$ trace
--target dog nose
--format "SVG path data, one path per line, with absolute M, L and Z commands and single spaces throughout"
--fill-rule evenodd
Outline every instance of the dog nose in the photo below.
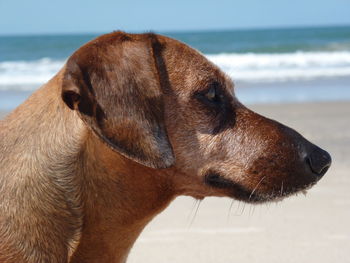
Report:
M 318 147 L 315 147 L 311 153 L 306 157 L 306 161 L 308 164 L 313 173 L 318 174 L 316 175 L 322 176 L 326 173 L 329 168 L 331 164 L 331 157 L 329 153 Z

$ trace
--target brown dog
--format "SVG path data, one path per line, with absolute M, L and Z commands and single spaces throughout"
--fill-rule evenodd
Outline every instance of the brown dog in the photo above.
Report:
M 293 130 L 250 111 L 237 101 L 233 93 L 233 85 L 230 79 L 198 52 L 175 40 L 154 34 L 129 34 L 118 32 L 102 36 L 86 44 L 72 55 L 63 69 L 51 80 L 8 116 L 0 125 L 0 262 L 12 263 L 27 262 L 33 263 L 50 262 L 124 262 L 132 245 L 146 224 L 161 211 L 178 195 L 189 195 L 199 199 L 209 196 L 226 196 L 249 202 L 261 202 L 279 199 L 311 186 L 322 177 L 330 165 L 330 157 L 328 153 L 313 145 Z

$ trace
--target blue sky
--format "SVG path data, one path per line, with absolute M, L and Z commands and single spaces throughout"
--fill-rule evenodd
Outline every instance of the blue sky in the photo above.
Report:
M 215 0 L 208 1 L 174 0 L 170 1 L 162 0 L 129 1 L 103 0 L 98 1 L 86 0 L 62 0 L 58 1 L 48 0 L 0 0 L 0 35 L 17 34 L 70 33 L 100 33 L 120 29 L 130 31 L 165 31 L 223 29 L 269 27 L 302 26 L 309 25 L 313 26 L 322 25 L 350 24 L 350 0 Z

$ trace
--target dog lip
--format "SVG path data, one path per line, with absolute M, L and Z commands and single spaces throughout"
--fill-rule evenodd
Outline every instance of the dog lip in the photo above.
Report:
M 218 173 L 216 172 L 210 172 L 205 175 L 205 183 L 213 187 L 219 188 L 230 189 L 235 183 L 230 180 L 223 177 Z
M 214 188 L 225 190 L 225 195 L 232 198 L 249 203 L 255 203 L 255 204 L 274 201 L 279 201 L 287 197 L 298 193 L 307 190 L 317 183 L 317 182 L 320 177 L 313 174 L 316 179 L 307 184 L 296 187 L 283 189 L 283 192 L 279 192 L 263 193 L 257 193 L 257 191 L 251 190 L 242 185 L 224 177 L 219 173 L 215 171 L 208 171 L 204 177 L 204 183 Z
M 243 186 L 230 180 L 225 178 L 217 172 L 210 171 L 205 175 L 204 180 L 205 184 L 206 184 L 212 187 L 221 189 L 228 190 L 230 191 L 228 195 L 233 198 L 244 201 L 249 202 L 259 202 L 263 200 L 255 193 L 247 189 Z

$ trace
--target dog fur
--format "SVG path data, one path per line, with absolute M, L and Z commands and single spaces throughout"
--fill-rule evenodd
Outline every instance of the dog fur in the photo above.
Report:
M 305 158 L 309 153 L 321 150 L 304 139 L 301 135 L 289 128 L 250 111 L 235 98 L 232 81 L 197 51 L 178 41 L 156 34 L 129 34 L 121 32 L 115 32 L 100 37 L 84 45 L 71 56 L 61 71 L 3 120 L 0 125 L 0 262 L 8 263 L 125 262 L 130 249 L 145 225 L 179 195 L 187 195 L 201 199 L 207 196 L 227 196 L 249 202 L 262 202 L 282 198 L 314 184 L 324 174 L 330 163 L 323 151 L 323 164 L 305 164 Z

